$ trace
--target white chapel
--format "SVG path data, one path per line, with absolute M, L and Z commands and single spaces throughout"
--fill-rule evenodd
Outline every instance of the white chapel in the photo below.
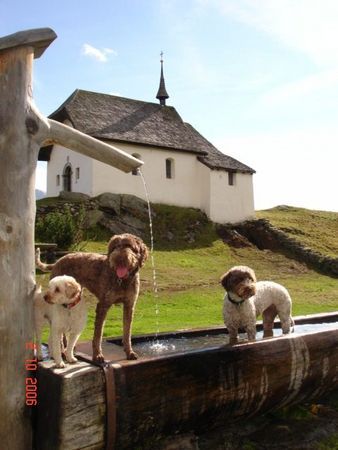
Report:
M 168 97 L 163 76 L 162 60 L 160 84 L 157 96 L 159 103 L 153 103 L 83 90 L 77 90 L 55 111 L 49 117 L 114 146 L 144 161 L 142 171 L 148 187 L 151 202 L 178 206 L 198 208 L 205 212 L 212 221 L 219 223 L 238 222 L 250 218 L 254 215 L 253 177 L 255 170 L 218 150 L 189 124 L 184 122 L 173 106 L 165 105 Z M 137 172 L 127 174 L 95 160 L 58 145 L 44 147 L 40 149 L 39 160 L 48 162 L 47 169 L 47 197 L 58 196 L 61 191 L 81 192 L 93 197 L 106 192 L 122 194 L 130 194 L 146 199 L 141 178 Z

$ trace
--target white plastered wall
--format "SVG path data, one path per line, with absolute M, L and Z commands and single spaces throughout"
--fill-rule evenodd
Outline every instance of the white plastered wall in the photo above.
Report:
M 199 208 L 206 213 L 211 220 L 220 223 L 241 221 L 254 216 L 254 204 L 252 174 L 236 173 L 234 186 L 229 186 L 228 179 L 228 172 L 224 171 L 212 170 L 197 160 L 196 154 L 160 149 L 147 146 L 138 146 L 114 142 L 114 146 L 130 154 L 137 154 L 144 162 L 142 169 L 147 185 L 151 202 L 187 207 Z M 145 199 L 144 188 L 141 177 L 130 173 L 126 173 L 55 144 L 48 164 L 47 193 L 49 197 L 58 195 L 63 189 L 63 170 L 67 164 L 71 164 L 72 170 L 72 191 L 94 196 L 107 192 L 131 194 Z M 165 162 L 167 158 L 173 159 L 173 179 L 167 179 Z M 76 168 L 80 169 L 80 177 L 76 181 Z M 60 186 L 56 185 L 56 176 L 60 175 Z
M 210 171 L 210 209 L 209 216 L 212 221 L 219 223 L 224 223 L 228 222 L 233 223 L 239 222 L 254 217 L 254 212 L 253 178 L 251 174 L 236 172 L 234 178 L 234 185 L 230 187 L 228 179 L 228 172 L 224 171 L 212 170 L 214 171 Z
M 201 197 L 201 186 L 207 184 L 208 175 L 206 171 L 199 169 L 201 165 L 197 159 L 195 154 L 156 148 L 145 146 L 137 146 L 118 143 L 113 145 L 130 154 L 137 154 L 144 163 L 142 170 L 148 189 L 151 202 L 156 203 L 161 203 L 186 207 L 202 208 Z M 125 193 L 138 196 L 145 199 L 145 195 L 142 181 L 140 176 L 124 173 L 99 162 L 93 160 L 93 191 L 95 196 L 105 192 Z M 166 178 L 166 159 L 173 159 L 173 178 L 169 179 Z

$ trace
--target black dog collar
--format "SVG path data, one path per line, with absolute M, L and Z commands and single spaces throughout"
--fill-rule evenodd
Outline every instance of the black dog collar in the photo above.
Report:
M 230 296 L 229 291 L 227 294 L 227 298 L 231 303 L 236 305 L 238 306 L 244 303 L 245 299 L 243 299 L 239 301 L 232 300 Z

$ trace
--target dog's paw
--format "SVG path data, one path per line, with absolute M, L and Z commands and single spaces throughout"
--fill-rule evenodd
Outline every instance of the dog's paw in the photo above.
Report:
M 55 367 L 58 368 L 65 368 L 65 364 L 62 360 L 61 362 L 55 364 Z
M 99 354 L 93 355 L 93 358 L 92 358 L 94 362 L 102 363 L 106 360 L 104 360 L 104 355 L 101 353 L 97 353 Z
M 130 360 L 134 360 L 138 359 L 138 357 L 137 353 L 136 353 L 133 351 L 129 352 L 127 355 L 127 359 Z
M 66 356 L 66 358 L 67 362 L 72 364 L 78 362 L 78 359 L 77 358 L 73 356 L 74 357 Z

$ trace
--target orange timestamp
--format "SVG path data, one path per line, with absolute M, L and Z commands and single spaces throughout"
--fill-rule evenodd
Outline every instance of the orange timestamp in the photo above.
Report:
M 31 376 L 31 372 L 32 372 L 36 372 L 38 365 L 38 360 L 36 357 L 33 359 L 25 359 L 25 368 L 27 372 L 30 372 L 29 375 L 25 379 L 25 384 L 26 406 L 36 406 L 38 403 L 38 381 L 35 376 Z M 36 350 L 36 344 L 32 342 L 26 342 L 26 350 Z

